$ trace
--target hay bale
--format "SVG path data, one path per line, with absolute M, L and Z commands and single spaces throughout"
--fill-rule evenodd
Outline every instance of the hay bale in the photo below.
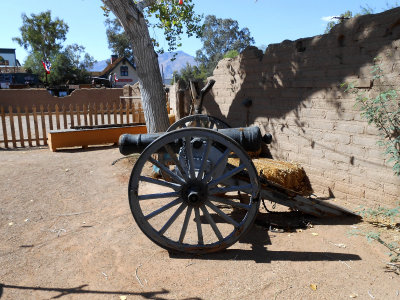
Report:
M 266 158 L 260 158 L 256 159 L 252 159 L 253 162 L 261 179 L 265 179 L 282 187 L 293 191 L 304 196 L 309 196 L 313 191 L 309 180 L 303 168 L 299 164 L 282 161 L 279 161 Z M 238 166 L 239 162 L 238 158 L 229 158 L 229 163 Z

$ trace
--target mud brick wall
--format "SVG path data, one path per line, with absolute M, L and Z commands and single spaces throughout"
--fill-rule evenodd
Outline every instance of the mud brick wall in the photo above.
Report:
M 400 199 L 400 177 L 396 177 L 383 154 L 383 149 L 376 145 L 379 133 L 360 116 L 360 111 L 354 107 L 355 96 L 344 92 L 339 86 L 342 82 L 354 82 L 357 88 L 371 96 L 376 94 L 383 84 L 391 84 L 400 90 L 400 9 L 394 9 L 380 14 L 363 16 L 349 20 L 335 27 L 329 34 L 269 45 L 265 53 L 251 46 L 235 59 L 225 59 L 219 63 L 212 77 L 216 82 L 211 94 L 204 102 L 207 112 L 212 115 L 221 118 L 233 126 L 259 125 L 262 130 L 273 134 L 273 142 L 269 147 L 273 158 L 301 163 L 309 176 L 313 187 L 317 195 L 344 199 L 349 203 L 356 205 L 371 205 L 378 204 L 394 206 Z M 370 72 L 375 57 L 380 57 L 385 75 L 384 81 L 373 80 Z M 252 105 L 248 108 L 243 105 L 246 100 L 251 100 Z
M 71 103 L 74 107 L 77 105 L 99 103 L 120 103 L 120 99 L 119 97 L 123 95 L 123 89 L 115 88 L 116 89 L 104 88 L 100 88 L 98 89 L 84 89 L 74 90 L 70 95 L 63 97 L 58 97 L 50 95 L 46 89 L 20 89 L 16 90 L 10 89 L 0 89 L 0 106 L 4 107 L 5 111 L 8 111 L 8 107 L 12 106 L 15 112 L 17 105 L 21 108 L 27 107 L 30 108 L 34 105 L 38 106 L 43 105 L 45 106 L 58 104 L 60 106 L 64 105 L 68 108 Z

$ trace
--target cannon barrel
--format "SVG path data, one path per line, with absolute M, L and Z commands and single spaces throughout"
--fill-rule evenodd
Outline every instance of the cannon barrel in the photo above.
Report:
M 245 151 L 252 152 L 256 152 L 260 150 L 262 142 L 269 144 L 273 137 L 269 134 L 265 134 L 263 137 L 260 130 L 258 127 L 246 127 L 244 128 L 234 128 L 218 129 L 217 131 L 231 138 L 237 142 L 243 147 Z M 166 133 L 152 133 L 150 134 L 138 134 L 134 135 L 130 134 L 124 134 L 120 136 L 119 141 L 119 149 L 121 154 L 126 155 L 136 153 L 140 153 L 150 144 L 155 140 Z M 175 148 L 179 148 L 181 145 L 181 141 L 176 141 L 176 145 L 171 145 Z

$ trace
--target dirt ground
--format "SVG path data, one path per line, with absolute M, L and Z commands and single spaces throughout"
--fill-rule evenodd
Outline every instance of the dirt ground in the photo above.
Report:
M 132 217 L 128 203 L 127 186 L 131 166 L 126 160 L 111 166 L 112 161 L 120 157 L 117 148 L 104 147 L 81 150 L 67 150 L 54 153 L 46 149 L 1 151 L 0 176 L 0 299 L 248 299 L 400 299 L 400 276 L 392 272 L 386 272 L 385 265 L 389 259 L 386 248 L 375 242 L 370 243 L 362 236 L 349 234 L 353 229 L 370 230 L 370 225 L 350 219 L 318 219 L 287 212 L 269 214 L 261 207 L 260 217 L 247 236 L 227 250 L 220 253 L 199 256 L 173 254 L 153 244 L 139 229 Z M 282 227 L 292 227 L 291 231 L 271 230 L 267 224 L 274 218 L 273 224 L 280 223 Z M 392 232 L 393 239 L 400 240 L 400 232 Z M 305 221 L 313 225 L 307 228 L 299 229 Z M 336 204 L 349 205 L 338 200 Z

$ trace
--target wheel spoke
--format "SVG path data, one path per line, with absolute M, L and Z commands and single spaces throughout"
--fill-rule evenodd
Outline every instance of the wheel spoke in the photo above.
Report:
M 206 143 L 206 147 L 202 156 L 202 160 L 201 165 L 199 172 L 197 176 L 197 179 L 200 180 L 202 179 L 203 175 L 205 169 L 212 143 L 210 142 L 209 138 L 207 138 Z
M 236 228 L 240 227 L 239 226 L 239 223 L 238 223 L 233 219 L 226 214 L 212 203 L 209 200 L 205 205 L 209 207 L 215 212 L 227 222 L 231 224 Z
M 179 192 L 169 192 L 167 193 L 160 193 L 150 194 L 142 195 L 138 196 L 138 200 L 148 200 L 162 198 L 176 197 L 179 196 Z
M 233 201 L 229 199 L 214 196 L 210 196 L 209 199 L 212 201 L 218 202 L 224 204 L 229 205 L 233 207 L 241 208 L 247 210 L 249 210 L 251 206 L 249 205 L 238 202 Z
M 188 209 L 187 209 L 184 221 L 180 235 L 179 240 L 180 243 L 182 243 L 186 234 L 187 229 L 191 214 L 193 208 L 192 207 L 188 207 Z
M 176 191 L 180 189 L 181 187 L 180 185 L 176 184 L 166 181 L 164 181 L 160 180 L 145 176 L 140 176 L 138 180 L 146 182 L 151 183 L 162 186 L 174 189 Z
M 200 216 L 199 208 L 197 207 L 194 208 L 195 212 L 195 219 L 197 228 L 198 238 L 198 244 L 200 245 L 204 245 L 202 229 L 201 223 Z
M 171 217 L 165 224 L 158 233 L 160 234 L 164 234 L 167 229 L 172 225 L 182 212 L 185 208 L 187 205 L 184 203 L 183 202 L 180 206 Z
M 145 216 L 145 219 L 148 220 L 173 207 L 182 202 L 182 200 L 181 198 L 177 198 L 166 205 L 160 208 Z
M 213 169 L 214 171 L 220 167 L 221 165 L 227 158 L 230 153 L 230 148 L 226 149 L 222 156 L 219 159 L 215 165 Z M 212 171 L 207 174 L 207 175 L 203 180 L 203 182 L 207 182 L 211 177 L 214 173 L 213 171 Z
M 222 235 L 217 226 L 214 220 L 213 220 L 205 206 L 201 206 L 201 209 L 206 218 L 213 230 L 215 234 L 219 240 L 220 241 L 224 240 L 223 239 Z
M 177 175 L 169 170 L 167 167 L 158 161 L 151 157 L 149 157 L 149 161 L 158 167 L 170 176 L 172 180 L 179 184 L 184 184 L 185 182 L 182 178 Z
M 209 192 L 209 194 L 215 194 L 231 192 L 236 191 L 241 191 L 246 192 L 250 190 L 251 192 L 252 184 L 248 184 L 246 185 L 233 186 L 229 186 L 222 188 L 218 188 L 218 187 L 210 189 Z
M 188 178 L 187 171 L 185 171 L 183 166 L 182 165 L 182 164 L 178 159 L 175 152 L 172 149 L 170 145 L 166 144 L 164 147 L 169 155 L 170 155 L 171 159 L 172 159 L 179 170 L 186 181 Z
M 245 168 L 245 165 L 243 164 L 231 170 L 217 178 L 213 180 L 209 183 L 209 187 L 211 187 L 215 186 L 219 183 L 235 175 L 241 171 Z
M 195 178 L 195 173 L 193 156 L 192 149 L 191 140 L 190 136 L 186 136 L 185 139 L 185 144 L 186 156 L 188 165 L 189 173 L 189 177 L 193 179 Z

